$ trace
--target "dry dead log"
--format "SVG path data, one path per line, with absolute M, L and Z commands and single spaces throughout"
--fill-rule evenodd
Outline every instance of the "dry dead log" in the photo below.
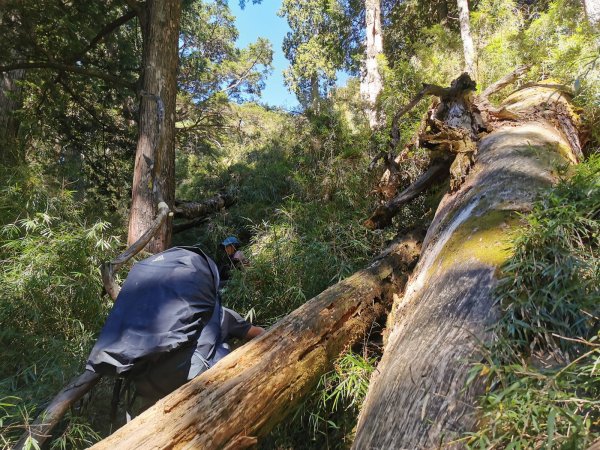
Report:
M 182 201 L 176 201 L 174 211 L 176 218 L 196 219 L 220 210 L 220 209 L 228 207 L 235 203 L 236 197 L 229 193 L 220 193 L 215 196 L 202 202 Z
M 387 169 L 381 179 L 377 191 L 386 194 L 396 191 L 400 177 L 398 163 L 400 158 L 393 155 L 400 138 L 399 131 L 399 119 L 411 110 L 426 96 L 433 96 L 439 98 L 432 105 L 421 124 L 417 133 L 405 149 L 416 147 L 427 148 L 436 152 L 453 155 L 454 161 L 449 167 L 450 181 L 450 189 L 454 191 L 462 184 L 475 160 L 477 136 L 483 131 L 491 131 L 490 122 L 508 119 L 518 119 L 517 115 L 504 107 L 494 108 L 487 98 L 498 92 L 521 77 L 529 70 L 529 66 L 522 66 L 491 85 L 480 96 L 474 97 L 475 84 L 466 73 L 453 81 L 450 87 L 446 88 L 425 83 L 422 90 L 406 105 L 393 116 L 388 153 L 379 154 L 371 163 L 370 169 L 379 158 L 384 158 Z M 384 201 L 364 224 L 371 229 L 384 228 L 392 224 L 391 220 L 400 210 L 395 206 L 407 193 L 420 189 L 419 193 L 427 189 L 438 180 L 443 181 L 444 177 L 442 172 L 436 170 L 436 180 L 432 180 L 421 190 L 423 178 L 427 178 L 431 173 L 433 168 L 438 169 L 440 164 L 439 158 L 433 158 L 425 173 L 414 182 L 415 186 L 410 186 L 393 198 L 393 195 L 384 195 Z
M 160 401 L 121 429 L 94 446 L 94 450 L 107 449 L 237 448 L 246 448 L 256 443 L 258 438 L 293 411 L 294 407 L 315 385 L 322 374 L 326 372 L 337 355 L 367 332 L 375 319 L 384 312 L 392 291 L 403 286 L 406 272 L 414 265 L 419 253 L 419 238 L 408 237 L 395 244 L 393 252 L 376 261 L 367 269 L 360 271 L 323 292 L 280 321 L 264 335 L 236 350 L 212 368 Z
M 501 106 L 524 120 L 502 124 L 478 142 L 478 158 L 474 169 L 459 190 L 444 197 L 424 241 L 422 256 L 401 299 L 396 302 L 392 310 L 393 324 L 382 359 L 374 376 L 360 416 L 353 448 L 433 449 L 453 447 L 452 441 L 474 428 L 477 421 L 476 399 L 482 392 L 482 383 L 479 379 L 466 390 L 465 385 L 470 365 L 481 357 L 478 352 L 498 314 L 493 295 L 498 268 L 510 254 L 507 241 L 510 232 L 520 225 L 519 214 L 530 210 L 537 193 L 557 181 L 556 167 L 578 161 L 565 131 L 578 128 L 573 115 L 569 119 L 570 127 L 563 127 L 549 111 L 570 111 L 569 98 L 552 87 L 539 85 L 518 92 L 508 97 Z
M 101 376 L 91 371 L 86 371 L 74 379 L 55 397 L 49 405 L 29 427 L 29 428 L 21 437 L 15 446 L 13 450 L 21 450 L 27 448 L 36 448 L 30 446 L 34 441 L 40 446 L 49 438 L 52 430 L 58 423 L 66 413 L 71 406 L 81 398 L 100 380 Z
M 220 193 L 215 196 L 202 202 L 182 201 L 175 200 L 175 217 L 190 219 L 184 222 L 174 223 L 172 231 L 174 235 L 186 230 L 200 226 L 208 221 L 208 216 L 213 213 L 234 204 L 236 200 L 235 196 L 229 193 Z

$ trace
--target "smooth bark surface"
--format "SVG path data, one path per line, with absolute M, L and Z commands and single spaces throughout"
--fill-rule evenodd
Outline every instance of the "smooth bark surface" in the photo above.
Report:
M 469 13 L 468 0 L 457 0 L 457 4 L 459 13 L 459 18 L 461 38 L 462 40 L 465 63 L 464 70 L 472 76 L 474 76 L 474 68 L 475 52 L 470 30 Z
M 408 237 L 395 244 L 394 251 L 383 257 L 367 268 L 331 287 L 290 314 L 262 336 L 240 348 L 222 360 L 215 366 L 165 398 L 114 434 L 93 447 L 97 450 L 102 449 L 245 448 L 257 443 L 257 438 L 265 434 L 294 410 L 294 406 L 314 387 L 323 373 L 329 369 L 336 356 L 367 332 L 376 318 L 383 314 L 392 292 L 402 288 L 406 279 L 405 274 L 413 265 L 419 253 L 419 241 L 413 237 Z
M 129 224 L 128 245 L 133 244 L 151 225 L 157 214 L 157 205 L 163 201 L 172 207 L 174 199 L 175 127 L 176 75 L 178 60 L 178 43 L 181 2 L 177 0 L 148 0 L 140 11 L 140 21 L 142 26 L 143 48 L 142 63 L 143 67 L 142 86 L 140 95 L 139 134 L 136 153 Z M 167 220 L 160 230 L 147 246 L 147 250 L 154 253 L 162 251 L 169 247 L 171 239 L 171 220 Z
M 550 87 L 536 86 L 517 92 L 504 101 L 503 107 L 524 119 L 519 123 L 496 124 L 495 130 L 480 141 L 478 147 L 478 158 L 473 170 L 458 191 L 444 197 L 424 241 L 422 257 L 407 286 L 403 297 L 394 305 L 392 314 L 395 319 L 382 359 L 374 376 L 359 421 L 354 449 L 425 449 L 452 446 L 451 442 L 475 426 L 477 419 L 475 401 L 482 387 L 477 381 L 465 390 L 465 385 L 471 363 L 478 360 L 478 348 L 488 337 L 488 328 L 497 318 L 493 295 L 498 268 L 510 254 L 507 241 L 510 232 L 521 224 L 517 214 L 529 211 L 538 192 L 557 181 L 556 166 L 578 161 L 558 121 L 552 120 L 553 111 L 569 110 L 568 98 Z
M 14 450 L 19 450 L 27 448 L 36 448 L 30 446 L 34 440 L 40 446 L 44 444 L 49 437 L 52 430 L 67 412 L 69 408 L 95 386 L 102 376 L 90 371 L 86 371 L 77 377 L 56 396 L 49 405 L 38 417 L 21 438 L 14 448 Z
M 378 124 L 377 113 L 375 104 L 378 96 L 381 91 L 383 86 L 381 76 L 379 72 L 377 57 L 383 53 L 383 48 L 381 18 L 381 7 L 380 0 L 365 0 L 365 18 L 366 26 L 365 30 L 366 40 L 366 53 L 364 73 L 360 86 L 360 92 L 367 105 L 367 114 L 371 129 L 376 128 Z
M 584 0 L 584 4 L 587 18 L 589 22 L 592 27 L 596 27 L 600 22 L 600 0 Z

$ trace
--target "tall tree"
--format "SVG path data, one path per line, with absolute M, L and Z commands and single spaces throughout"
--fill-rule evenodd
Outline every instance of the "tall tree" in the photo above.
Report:
M 22 88 L 20 84 L 24 77 L 24 70 L 19 69 L 5 73 L 0 74 L 0 161 L 6 165 L 11 165 L 20 161 L 22 156 L 20 151 L 17 147 L 17 136 L 19 128 L 19 122 L 16 113 L 21 108 L 22 102 Z
M 285 82 L 291 91 L 295 93 L 299 101 L 304 107 L 317 110 L 319 101 L 336 81 L 336 71 L 342 67 L 344 56 L 344 52 L 339 40 L 344 15 L 340 3 L 336 0 L 284 0 L 278 14 L 286 18 L 291 30 L 283 40 L 283 49 L 286 57 L 290 62 L 290 66 L 285 72 Z
M 383 44 L 381 22 L 381 7 L 380 0 L 365 0 L 366 47 L 365 72 L 360 85 L 360 91 L 363 98 L 367 103 L 367 112 L 370 126 L 373 130 L 378 123 L 376 107 L 375 105 L 377 98 L 383 87 L 378 65 L 378 55 L 383 54 Z
M 600 22 L 600 0 L 584 0 L 584 5 L 586 13 L 588 20 L 592 27 L 597 26 Z
M 463 45 L 465 64 L 465 71 L 474 77 L 474 63 L 475 55 L 473 41 L 471 36 L 469 18 L 469 11 L 468 0 L 457 0 L 457 4 L 459 13 L 460 31 Z
M 139 121 L 139 134 L 135 161 L 129 224 L 128 244 L 133 244 L 151 225 L 157 213 L 160 201 L 173 207 L 175 186 L 175 116 L 177 89 L 178 44 L 181 8 L 181 0 L 148 0 L 144 5 L 130 2 L 137 13 L 142 26 L 143 47 Z M 167 220 L 147 247 L 149 251 L 159 252 L 169 247 L 171 239 L 171 220 Z

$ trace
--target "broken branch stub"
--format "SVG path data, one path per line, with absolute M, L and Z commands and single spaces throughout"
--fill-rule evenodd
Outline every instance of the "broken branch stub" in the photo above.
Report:
M 104 288 L 113 300 L 116 300 L 120 289 L 114 278 L 115 273 L 128 261 L 145 248 L 148 243 L 161 227 L 169 215 L 169 208 L 166 203 L 162 202 L 158 206 L 158 213 L 155 219 L 149 228 L 142 234 L 138 240 L 134 243 L 124 252 L 112 261 L 104 263 L 101 267 L 101 272 Z

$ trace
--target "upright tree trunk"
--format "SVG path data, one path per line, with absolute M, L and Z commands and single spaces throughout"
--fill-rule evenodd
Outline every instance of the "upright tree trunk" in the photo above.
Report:
M 261 337 L 250 342 L 226 357 L 210 369 L 160 401 L 124 427 L 94 446 L 93 450 L 110 449 L 238 449 L 250 447 L 276 424 L 293 412 L 295 407 L 316 384 L 323 373 L 330 369 L 333 360 L 345 349 L 364 336 L 371 328 L 373 321 L 384 312 L 392 292 L 405 286 L 407 271 L 411 269 L 418 256 L 420 245 L 417 237 L 407 237 L 394 245 L 389 252 L 368 268 L 357 273 L 326 290 L 280 321 Z
M 448 17 L 448 7 L 447 0 L 439 0 L 437 3 L 436 7 L 436 11 L 438 16 L 438 22 L 442 24 L 446 24 Z
M 181 0 L 148 0 L 140 12 L 143 42 L 143 55 L 142 60 L 143 70 L 140 97 L 139 134 L 136 154 L 132 192 L 132 203 L 130 213 L 128 241 L 129 245 L 135 242 L 149 227 L 156 216 L 158 204 L 163 201 L 173 208 L 174 193 L 175 130 L 176 78 L 178 59 L 178 43 Z M 168 219 L 154 239 L 149 243 L 147 249 L 152 252 L 162 251 L 170 246 L 172 220 Z
M 514 93 L 505 100 L 501 110 L 518 120 L 505 125 L 495 121 L 495 130 L 483 138 L 478 144 L 478 158 L 472 171 L 458 191 L 444 196 L 426 236 L 420 261 L 407 285 L 404 296 L 392 307 L 395 321 L 381 361 L 373 378 L 360 416 L 354 449 L 377 448 L 419 449 L 446 448 L 449 442 L 474 428 L 477 418 L 475 400 L 483 391 L 478 381 L 465 391 L 465 385 L 471 362 L 479 360 L 478 349 L 488 337 L 489 326 L 499 317 L 493 295 L 498 269 L 510 254 L 506 244 L 511 232 L 520 225 L 519 214 L 529 211 L 537 193 L 557 181 L 556 166 L 577 162 L 574 151 L 573 121 L 567 97 L 549 86 L 538 85 Z
M 18 147 L 17 137 L 19 128 L 19 122 L 15 114 L 22 106 L 22 89 L 19 83 L 24 79 L 25 70 L 15 70 L 10 72 L 0 74 L 0 162 L 5 165 L 10 166 L 22 162 L 22 153 Z
M 584 0 L 584 5 L 587 17 L 589 22 L 592 27 L 596 27 L 600 22 L 600 0 Z
M 320 98 L 319 87 L 319 82 L 317 73 L 312 73 L 310 80 L 310 102 L 311 108 L 313 112 L 318 113 L 319 111 L 319 102 Z
M 469 12 L 468 0 L 457 0 L 459 15 L 460 29 L 463 45 L 465 64 L 464 70 L 472 76 L 474 76 L 474 60 L 475 56 L 474 47 L 470 31 Z
M 376 128 L 378 124 L 376 106 L 375 106 L 377 98 L 382 89 L 382 79 L 378 69 L 378 65 L 377 56 L 383 53 L 383 49 L 381 23 L 381 9 L 380 0 L 365 0 L 366 38 L 366 47 L 365 72 L 360 85 L 360 92 L 367 105 L 366 111 L 371 129 Z

